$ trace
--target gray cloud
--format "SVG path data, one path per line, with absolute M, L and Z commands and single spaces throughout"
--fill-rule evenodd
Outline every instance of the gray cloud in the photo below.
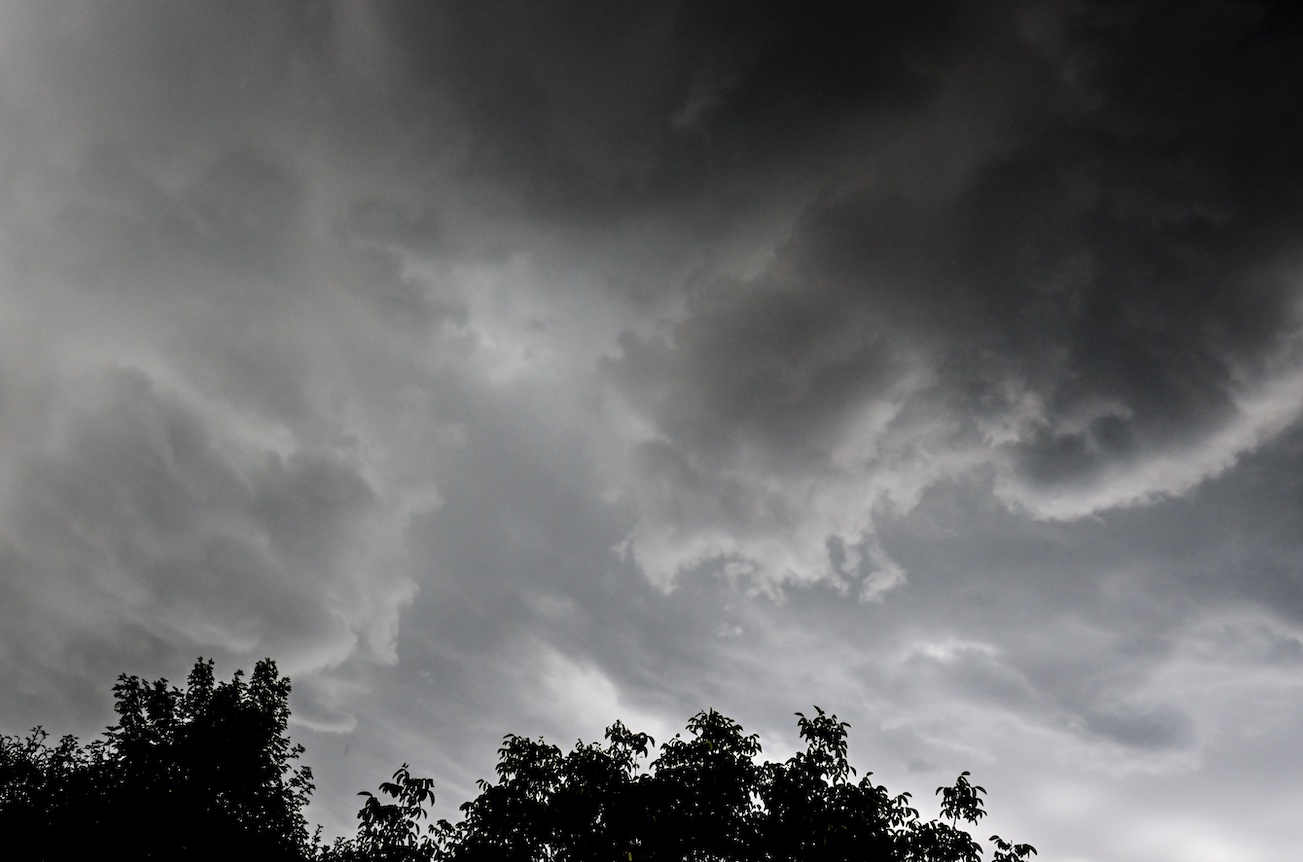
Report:
M 342 663 L 361 644 L 380 659 L 392 654 L 397 612 L 413 597 L 414 585 L 388 567 L 402 560 L 401 546 L 386 547 L 389 514 L 347 454 L 300 449 L 285 455 L 228 433 L 132 368 L 94 374 L 59 406 L 42 448 L 14 471 L 6 517 L 7 605 L 24 612 L 6 618 L 6 636 L 26 660 L 7 669 L 24 679 L 79 668 L 104 674 L 106 657 L 135 653 L 131 640 L 155 644 L 148 650 L 229 655 L 276 654 L 290 669 L 318 669 Z M 65 644 L 51 618 L 82 632 Z
M 718 706 L 762 733 L 771 754 L 796 745 L 790 713 L 818 702 L 854 723 L 857 764 L 920 794 L 970 768 L 991 788 L 1003 833 L 1026 836 L 1049 854 L 1120 859 L 1279 858 L 1295 793 L 1278 775 L 1296 741 L 1299 638 L 1297 420 L 1303 392 L 1297 331 L 1297 16 L 1288 4 L 1207 2 L 1191 4 L 926 4 L 860 18 L 795 4 L 378 4 L 8 3 L 0 15 L 0 532 L 0 718 L 92 733 L 107 720 L 107 687 L 119 671 L 180 677 L 199 652 L 232 666 L 272 653 L 296 677 L 295 726 L 315 754 L 322 817 L 335 832 L 352 826 L 351 796 L 405 760 L 436 774 L 450 815 L 507 731 L 593 738 L 615 717 L 663 736 L 699 707 Z
M 1297 216 L 1285 201 L 1262 199 L 1261 184 L 1227 175 L 1227 151 L 1250 146 L 1234 116 L 1251 116 L 1273 149 L 1291 127 L 1268 109 L 1238 100 L 1239 87 L 1288 88 L 1275 42 L 1260 38 L 1266 25 L 1254 15 L 1209 8 L 1206 14 L 1222 22 L 1216 38 L 1199 28 L 1170 32 L 1170 61 L 1201 77 L 1226 64 L 1237 86 L 1193 86 L 1211 102 L 1193 108 L 1179 95 L 1137 91 L 1143 72 L 1115 68 L 1136 61 L 1151 21 L 1095 12 L 1070 13 L 1053 25 L 1026 18 L 1022 42 L 993 62 L 1040 72 L 1045 82 L 1028 91 L 990 157 L 971 165 L 947 196 L 904 194 L 908 180 L 864 181 L 847 191 L 809 201 L 761 274 L 748 279 L 708 278 L 693 287 L 684 316 L 667 334 L 628 336 L 610 374 L 661 439 L 647 445 L 645 466 L 677 499 L 709 499 L 734 532 L 743 523 L 771 536 L 798 519 L 782 509 L 810 506 L 790 485 L 766 494 L 759 475 L 778 481 L 786 469 L 832 468 L 865 499 L 883 495 L 873 457 L 857 451 L 858 465 L 836 464 L 835 452 L 856 437 L 864 449 L 893 446 L 894 431 L 916 441 L 920 430 L 905 419 L 927 414 L 933 433 L 928 459 L 951 458 L 953 470 L 991 465 L 1004 500 L 1046 517 L 1069 517 L 1184 493 L 1290 422 L 1295 380 L 1280 367 L 1296 331 L 1291 267 L 1294 243 L 1274 224 Z M 954 82 L 968 56 L 952 51 L 947 75 L 892 122 L 899 135 L 911 110 L 930 118 L 935 134 L 943 134 L 948 87 L 999 111 L 1008 94 Z M 871 504 L 846 511 L 849 528 L 824 522 L 823 534 L 844 542 L 873 533 Z M 854 420 L 875 409 L 896 417 L 880 428 L 855 427 Z M 711 556 L 756 555 L 717 544 L 669 567 Z M 774 514 L 736 515 L 740 496 Z M 930 163 L 904 161 L 898 168 L 906 176 L 934 169 Z M 867 153 L 894 154 L 866 134 Z M 1048 53 L 1063 38 L 1073 42 L 1065 57 Z M 915 488 L 941 477 L 912 473 Z M 690 508 L 681 520 L 700 525 L 700 511 Z M 1210 112 L 1227 123 L 1205 133 Z

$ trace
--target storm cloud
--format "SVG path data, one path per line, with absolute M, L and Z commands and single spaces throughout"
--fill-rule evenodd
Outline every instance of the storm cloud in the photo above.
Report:
M 791 713 L 816 703 L 851 721 L 855 763 L 920 796 L 968 768 L 992 791 L 995 826 L 1063 860 L 1278 859 L 1290 852 L 1303 630 L 1298 462 L 1303 386 L 1299 301 L 1301 15 L 1288 3 L 930 3 L 858 13 L 788 2 L 605 3 L 13 2 L 0 3 L 0 675 L 4 730 L 99 731 L 117 672 L 180 678 L 197 654 L 232 669 L 270 654 L 295 678 L 294 724 L 319 781 L 315 814 L 332 833 L 351 828 L 353 796 L 405 761 L 435 777 L 448 814 L 488 771 L 501 733 L 594 738 L 616 717 L 661 739 L 708 705 L 736 717 L 778 756 L 795 745 Z

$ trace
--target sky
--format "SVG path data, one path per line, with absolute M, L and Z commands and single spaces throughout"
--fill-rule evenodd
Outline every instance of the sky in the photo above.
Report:
M 795 712 L 818 705 L 850 723 L 851 762 L 935 815 L 934 789 L 967 769 L 990 793 L 988 827 L 1059 862 L 1273 862 L 1298 856 L 1303 764 L 1303 291 L 1303 5 L 1261 0 L 919 2 L 846 11 L 810 2 L 337 2 L 0 0 L 0 732 L 96 735 L 113 720 L 111 687 L 119 672 L 182 682 L 197 656 L 213 657 L 223 678 L 267 655 L 293 680 L 291 733 L 317 777 L 310 818 L 332 835 L 350 831 L 359 798 L 404 762 L 435 780 L 440 816 L 450 816 L 492 770 L 503 734 L 592 741 L 617 718 L 663 742 L 705 707 L 733 716 L 778 759 L 796 748 Z

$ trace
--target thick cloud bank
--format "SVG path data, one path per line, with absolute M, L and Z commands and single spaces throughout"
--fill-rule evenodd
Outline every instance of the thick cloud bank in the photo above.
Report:
M 351 796 L 405 760 L 436 775 L 449 810 L 487 768 L 501 732 L 594 738 L 616 717 L 662 737 L 705 705 L 733 714 L 777 752 L 792 744 L 790 712 L 817 702 L 855 723 L 859 763 L 920 794 L 970 768 L 1008 811 L 999 827 L 1064 860 L 1269 860 L 1291 848 L 1303 616 L 1298 463 L 1303 386 L 1300 338 L 1300 14 L 1292 3 L 935 2 L 861 13 L 788 2 L 599 3 L 11 2 L 0 2 L 0 648 L 0 721 L 92 734 L 103 722 L 117 672 L 178 676 L 202 653 L 231 668 L 272 654 L 295 679 L 295 718 L 314 760 L 327 827 L 349 828 Z

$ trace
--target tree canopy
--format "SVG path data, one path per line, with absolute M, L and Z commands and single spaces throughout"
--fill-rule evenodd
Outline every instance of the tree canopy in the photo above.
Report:
M 976 826 L 984 815 L 984 788 L 971 784 L 967 771 L 950 787 L 940 788 L 942 820 L 922 821 L 908 793 L 893 795 L 866 775 L 856 782 L 847 758 L 847 724 L 816 707 L 814 716 L 797 713 L 798 728 L 807 748 L 785 761 L 757 763 L 760 743 L 731 719 L 711 709 L 690 719 L 685 732 L 666 742 L 644 771 L 639 763 L 650 756 L 654 740 L 617 722 L 607 730 L 605 744 L 579 742 L 568 754 L 547 742 L 508 735 L 499 751 L 496 783 L 480 782 L 480 796 L 460 807 L 465 817 L 457 824 L 440 821 L 430 843 L 436 856 L 457 862 L 520 862 L 602 860 L 680 862 L 979 862 L 983 849 L 959 823 Z M 992 836 L 994 862 L 1027 860 L 1036 849 Z
M 0 827 L 11 842 L 23 836 L 35 859 L 95 858 L 110 842 L 143 859 L 246 854 L 265 860 L 299 860 L 310 843 L 303 811 L 313 789 L 310 769 L 294 765 L 303 749 L 290 743 L 287 733 L 290 680 L 279 675 L 274 661 L 258 662 L 247 683 L 240 671 L 228 682 L 215 682 L 212 661 L 197 661 L 183 691 L 161 679 L 152 683 L 123 674 L 113 689 L 118 723 L 108 728 L 102 738 L 83 747 L 71 736 L 50 747 L 41 727 L 24 737 L 0 736 Z
M 980 862 L 984 849 L 967 830 L 984 817 L 984 789 L 963 772 L 952 786 L 939 788 L 941 819 L 923 821 L 907 793 L 893 795 L 866 775 L 858 779 L 847 758 L 847 724 L 820 709 L 796 717 L 805 749 L 782 762 L 761 762 L 759 739 L 716 710 L 693 715 L 684 731 L 656 748 L 654 739 L 615 722 L 600 743 L 579 742 L 568 752 L 543 740 L 508 734 L 500 748 L 495 780 L 478 782 L 479 795 L 461 806 L 462 820 L 428 823 L 434 781 L 412 775 L 406 763 L 362 803 L 356 835 L 326 844 L 309 832 L 303 811 L 313 789 L 311 771 L 296 764 L 303 750 L 287 737 L 289 682 L 269 659 L 258 663 L 247 683 L 238 671 L 230 682 L 215 682 L 212 661 L 199 660 L 184 689 L 123 674 L 113 688 L 118 722 L 87 746 L 68 736 L 52 745 L 41 727 L 24 736 L 0 736 L 0 827 L 11 844 L 31 847 L 31 859 L 92 858 L 115 846 L 139 858 L 237 857 L 324 862 L 802 862 Z M 991 836 L 993 862 L 1027 861 L 1036 849 Z

